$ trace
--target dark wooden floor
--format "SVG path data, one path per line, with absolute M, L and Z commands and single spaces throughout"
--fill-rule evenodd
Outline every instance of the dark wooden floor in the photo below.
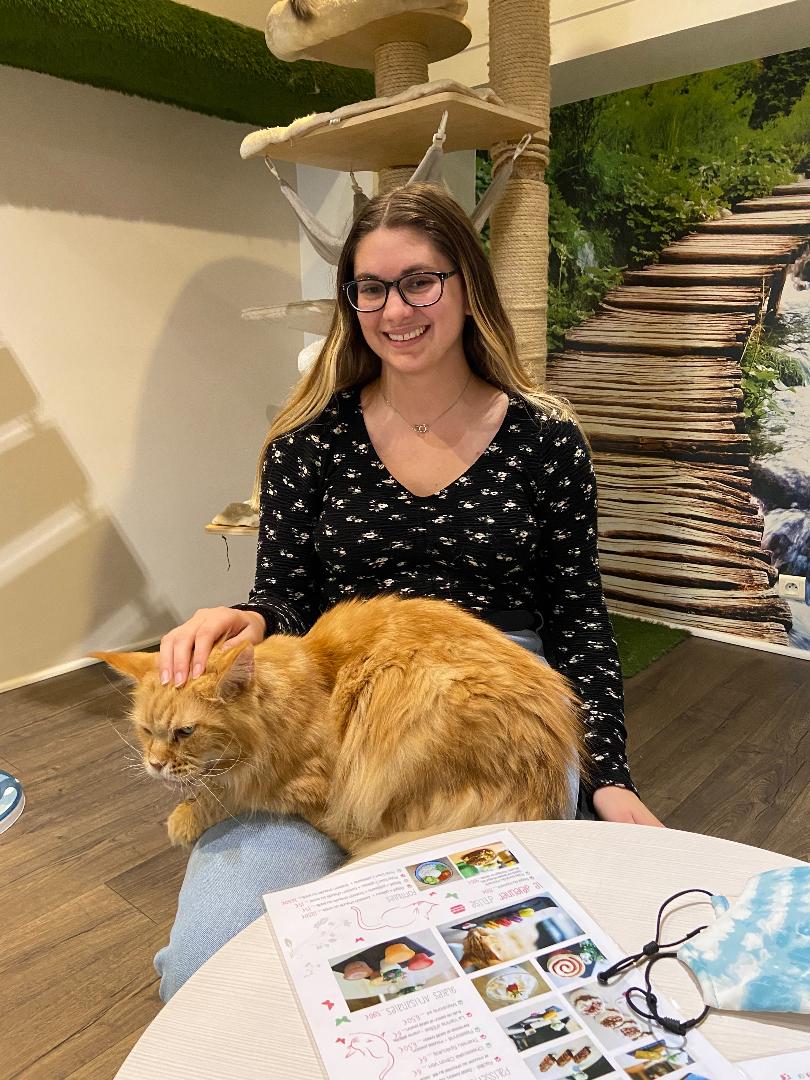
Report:
M 109 1080 L 159 1007 L 151 959 L 167 936 L 186 857 L 167 846 L 163 823 L 172 801 L 131 765 L 134 754 L 115 731 L 129 737 L 121 720 L 126 704 L 120 685 L 100 666 L 0 695 L 0 766 L 23 779 L 28 803 L 22 818 L 0 838 L 0 979 L 4 988 L 0 1021 L 0 1080 Z M 626 684 L 632 769 L 643 796 L 668 825 L 762 846 L 807 859 L 810 855 L 807 825 L 810 809 L 810 667 L 807 662 L 691 638 Z

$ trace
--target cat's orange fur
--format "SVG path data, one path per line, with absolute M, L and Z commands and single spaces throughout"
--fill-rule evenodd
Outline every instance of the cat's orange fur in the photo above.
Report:
M 401 832 L 431 832 L 512 820 L 558 818 L 568 800 L 568 773 L 582 757 L 581 725 L 576 697 L 563 677 L 489 625 L 448 602 L 385 596 L 341 603 L 322 616 L 305 636 L 273 635 L 259 645 L 213 650 L 206 673 L 180 689 L 160 684 L 154 653 L 94 653 L 136 681 L 131 721 L 143 747 L 146 771 L 177 785 L 183 800 L 167 820 L 172 843 L 191 844 L 208 827 L 231 814 L 261 810 L 301 815 L 351 853 Z M 194 729 L 184 737 L 177 729 Z

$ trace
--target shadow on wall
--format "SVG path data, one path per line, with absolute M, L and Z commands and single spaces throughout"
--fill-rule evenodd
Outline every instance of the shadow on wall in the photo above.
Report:
M 97 628 L 107 626 L 118 640 L 146 640 L 173 619 L 173 612 L 152 597 L 142 567 L 113 520 L 90 504 L 88 478 L 58 428 L 41 421 L 38 396 L 10 349 L 0 348 L 0 384 L 3 388 L 0 423 L 0 489 L 4 494 L 0 528 L 0 599 L 4 628 L 0 660 L 0 684 L 75 659 L 75 651 Z
M 227 550 L 222 538 L 204 531 L 204 526 L 229 503 L 248 500 L 252 490 L 257 458 L 269 425 L 267 416 L 275 414 L 297 378 L 297 359 L 302 334 L 258 321 L 241 320 L 243 306 L 299 299 L 298 277 L 260 260 L 232 258 L 214 261 L 188 278 L 171 306 L 140 382 L 126 483 L 118 505 L 120 517 L 146 566 L 163 581 L 182 620 L 189 617 L 195 608 L 245 601 L 255 569 L 255 536 L 230 537 Z

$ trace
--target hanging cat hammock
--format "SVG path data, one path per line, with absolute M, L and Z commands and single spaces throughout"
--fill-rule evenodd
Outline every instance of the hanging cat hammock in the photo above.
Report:
M 279 174 L 271 158 L 265 158 L 268 167 L 278 182 L 282 192 L 294 210 L 305 233 L 318 254 L 328 263 L 336 266 L 351 225 L 349 220 L 339 236 L 327 229 L 306 206 L 295 191 Z M 504 162 L 470 216 L 474 228 L 479 231 L 483 228 L 504 192 L 514 169 L 514 164 L 529 144 L 532 135 L 526 135 Z M 421 161 L 404 186 L 420 182 L 443 184 L 443 160 L 448 116 L 445 112 L 429 146 Z M 368 200 L 352 171 L 350 175 L 354 194 L 352 220 L 356 217 Z M 251 309 L 254 319 L 260 309 Z

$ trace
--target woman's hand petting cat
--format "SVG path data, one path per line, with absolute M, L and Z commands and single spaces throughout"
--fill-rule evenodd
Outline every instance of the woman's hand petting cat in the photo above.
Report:
M 664 827 L 662 822 L 656 818 L 636 794 L 625 788 L 614 786 L 607 786 L 596 789 L 593 796 L 593 804 L 597 815 L 601 820 Z
M 193 679 L 204 672 L 211 650 L 215 644 L 227 642 L 228 647 L 249 641 L 256 645 L 265 638 L 266 628 L 264 617 L 257 612 L 240 610 L 227 607 L 219 607 L 210 609 L 200 609 L 186 622 L 170 631 L 160 641 L 160 669 L 161 681 L 165 686 L 172 681 L 177 687 L 185 685 L 190 673 Z

